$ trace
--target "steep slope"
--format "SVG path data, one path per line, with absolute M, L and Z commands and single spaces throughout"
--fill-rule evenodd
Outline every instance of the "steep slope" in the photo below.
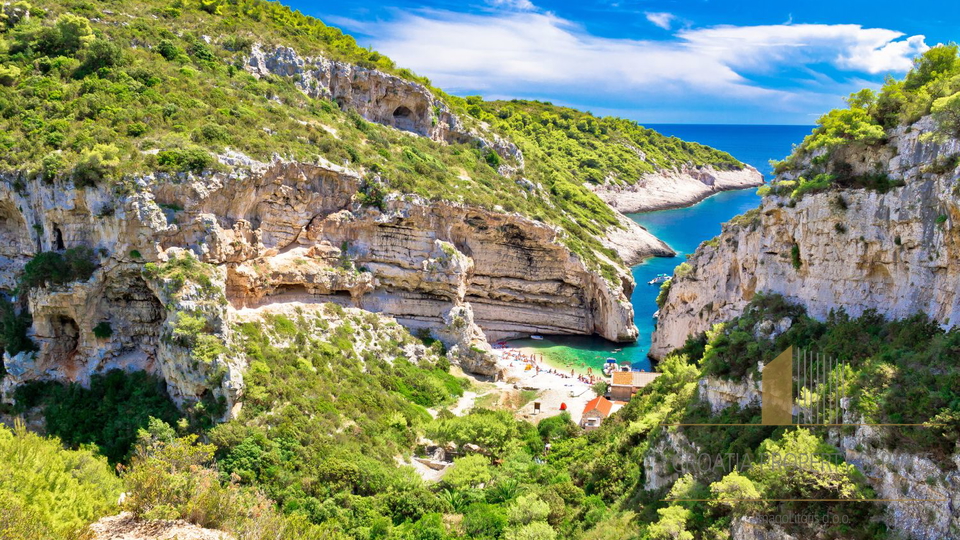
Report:
M 757 292 L 775 292 L 803 305 L 812 315 L 823 319 L 831 310 L 842 309 L 855 316 L 872 309 L 894 319 L 924 313 L 948 328 L 960 321 L 957 252 L 960 242 L 954 223 L 960 216 L 956 198 L 960 144 L 952 110 L 959 108 L 960 70 L 955 47 L 937 47 L 921 60 L 903 83 L 890 83 L 878 97 L 864 91 L 850 97 L 851 109 L 834 111 L 820 119 L 821 126 L 786 160 L 778 165 L 779 174 L 767 189 L 761 207 L 727 223 L 719 237 L 701 245 L 688 264 L 679 267 L 663 299 L 658 327 L 654 335 L 652 354 L 659 358 L 688 338 L 738 314 Z M 902 102 L 891 107 L 890 101 L 899 95 Z M 948 67 L 929 66 L 941 62 Z
M 767 195 L 760 208 L 725 225 L 721 236 L 698 249 L 685 269 L 674 276 L 654 336 L 653 355 L 660 356 L 683 343 L 688 335 L 702 332 L 738 314 L 757 292 L 775 292 L 804 305 L 813 316 L 824 319 L 831 310 L 842 309 L 857 316 L 872 308 L 891 318 L 901 318 L 922 312 L 950 327 L 960 320 L 960 267 L 956 264 L 960 238 L 953 224 L 960 216 L 953 186 L 960 174 L 955 167 L 938 174 L 931 165 L 960 154 L 960 141 L 953 139 L 937 142 L 926 140 L 935 127 L 928 117 L 912 125 L 890 130 L 886 146 L 835 153 L 833 159 L 844 159 L 852 154 L 863 161 L 860 168 L 872 171 L 876 166 L 893 181 L 905 184 L 886 193 L 865 189 L 813 193 L 793 201 L 789 195 Z
M 530 159 L 552 164 L 549 175 L 560 175 L 565 182 L 543 182 L 557 195 L 565 196 L 571 185 L 583 184 L 613 208 L 623 213 L 634 213 L 690 205 L 718 191 L 759 186 L 764 180 L 757 170 L 738 161 L 728 154 L 699 144 L 665 136 L 627 120 L 609 117 L 599 118 L 587 113 L 546 103 L 517 100 L 481 102 L 476 98 L 467 98 L 468 112 L 510 136 Z
M 662 288 L 660 312 L 651 354 L 672 363 L 680 355 L 700 359 L 697 386 L 703 409 L 685 422 L 758 422 L 757 408 L 764 398 L 757 371 L 790 345 L 843 361 L 842 368 L 830 367 L 818 359 L 817 368 L 840 382 L 839 398 L 826 397 L 838 413 L 822 423 L 844 423 L 842 428 L 821 427 L 827 450 L 838 451 L 848 469 L 862 476 L 882 505 L 883 521 L 894 536 L 927 540 L 955 537 L 960 526 L 954 474 L 959 462 L 956 425 L 960 403 L 956 390 L 960 305 L 957 220 L 960 216 L 956 187 L 960 174 L 960 67 L 956 46 L 940 46 L 923 55 L 903 81 L 889 81 L 878 95 L 866 90 L 850 96 L 847 109 L 835 110 L 820 119 L 818 128 L 785 160 L 776 165 L 777 179 L 762 189 L 762 206 L 726 223 L 720 236 L 704 243 Z M 673 433 L 661 438 L 646 465 L 651 487 L 682 486 L 675 467 L 654 457 L 660 454 L 688 455 L 718 445 L 688 429 L 685 437 Z M 733 508 L 733 538 L 786 537 L 787 529 L 751 518 L 756 509 Z M 830 512 L 851 512 L 851 519 L 882 510 L 863 503 Z M 827 526 L 788 531 L 800 539 L 827 533 Z M 846 529 L 865 538 L 883 537 L 863 523 Z M 793 413 L 803 413 L 812 393 L 797 397 Z M 745 489 L 747 484 L 738 479 L 726 488 Z
M 487 340 L 535 333 L 597 335 L 622 343 L 636 339 L 630 295 L 634 284 L 625 263 L 673 251 L 583 186 L 587 165 L 554 159 L 545 143 L 471 116 L 475 104 L 449 96 L 320 22 L 264 0 L 163 3 L 146 0 L 116 4 L 89 2 L 22 2 L 3 6 L 0 172 L 0 287 L 4 297 L 5 393 L 34 378 L 87 383 L 92 375 L 114 368 L 160 372 L 178 401 L 223 399 L 232 410 L 242 393 L 244 364 L 229 353 L 235 311 L 293 302 L 315 309 L 329 301 L 379 312 L 444 341 L 452 360 L 477 373 L 497 374 Z M 625 141 L 652 157 L 622 169 L 624 177 L 692 164 L 741 165 L 724 153 L 662 137 L 627 122 L 576 114 L 585 134 L 614 125 L 616 133 L 587 142 L 604 155 L 622 154 Z M 528 158 L 510 137 L 517 137 L 533 155 Z

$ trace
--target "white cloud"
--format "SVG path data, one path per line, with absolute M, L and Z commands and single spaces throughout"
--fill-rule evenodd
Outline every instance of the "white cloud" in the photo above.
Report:
M 531 11 L 535 9 L 534 4 L 529 0 L 487 0 L 488 4 L 492 6 L 522 11 Z
M 645 15 L 648 21 L 665 30 L 669 30 L 671 28 L 671 24 L 675 17 L 673 14 L 665 12 L 646 12 Z
M 392 21 L 379 24 L 373 33 L 375 47 L 393 58 L 398 63 L 430 77 L 437 85 L 453 92 L 477 92 L 571 100 L 579 97 L 594 103 L 629 102 L 647 105 L 653 100 L 677 102 L 687 98 L 710 99 L 715 108 L 739 103 L 776 110 L 783 107 L 808 108 L 854 89 L 849 82 L 858 75 L 908 70 L 913 56 L 927 49 L 923 36 L 904 37 L 901 32 L 850 25 L 800 24 L 796 25 L 724 26 L 680 30 L 668 41 L 609 38 L 592 35 L 578 25 L 550 13 L 531 11 L 514 11 L 480 15 L 431 11 L 404 14 Z M 776 76 L 776 84 L 765 82 Z M 518 0 L 490 0 L 514 3 Z
M 913 57 L 927 50 L 923 36 L 913 36 L 901 41 L 903 33 L 886 29 L 866 29 L 858 25 L 848 24 L 842 25 L 801 24 L 797 25 L 772 25 L 743 27 L 723 26 L 681 31 L 676 35 L 692 47 L 732 67 L 758 69 L 771 68 L 790 62 L 801 64 L 829 63 L 837 69 L 874 74 L 891 71 L 898 72 L 909 69 Z

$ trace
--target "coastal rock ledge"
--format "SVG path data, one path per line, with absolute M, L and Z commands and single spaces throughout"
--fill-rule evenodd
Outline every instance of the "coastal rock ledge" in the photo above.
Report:
M 633 184 L 624 185 L 609 183 L 591 188 L 599 197 L 616 210 L 625 214 L 684 207 L 694 204 L 718 192 L 760 186 L 764 183 L 763 175 L 754 167 L 747 165 L 740 169 L 719 170 L 709 166 L 684 167 L 679 170 L 663 170 L 645 175 Z

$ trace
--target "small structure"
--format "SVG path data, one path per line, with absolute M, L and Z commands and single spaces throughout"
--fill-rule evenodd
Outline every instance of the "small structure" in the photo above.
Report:
M 591 431 L 598 428 L 604 420 L 627 404 L 626 402 L 609 400 L 602 396 L 599 396 L 587 403 L 581 418 L 580 425 L 585 431 Z
M 588 402 L 585 407 L 580 424 L 585 431 L 591 431 L 598 428 L 601 424 L 613 411 L 614 403 L 604 397 L 600 396 Z
M 627 401 L 642 388 L 648 385 L 661 374 L 657 373 L 638 371 L 631 371 L 629 372 L 613 372 L 609 392 L 610 397 L 615 400 Z

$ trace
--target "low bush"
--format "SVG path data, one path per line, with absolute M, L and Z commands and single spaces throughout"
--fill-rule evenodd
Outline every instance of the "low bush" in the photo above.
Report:
M 0 538 L 23 540 L 73 540 L 79 537 L 86 525 L 105 515 L 116 513 L 115 505 L 121 490 L 121 484 L 105 460 L 88 449 L 64 450 L 57 439 L 41 437 L 26 430 L 22 424 L 17 423 L 12 431 L 0 425 Z
M 26 264 L 20 279 L 20 287 L 25 288 L 43 287 L 61 285 L 77 281 L 87 281 L 98 267 L 95 252 L 86 246 L 67 249 L 65 252 L 43 252 L 36 255 Z

